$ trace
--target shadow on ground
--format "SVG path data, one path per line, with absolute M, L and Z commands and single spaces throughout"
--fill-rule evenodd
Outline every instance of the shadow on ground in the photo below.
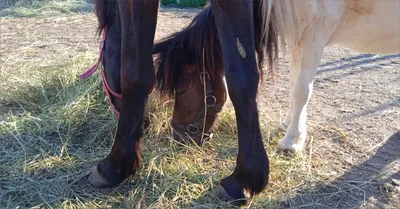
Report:
M 387 139 L 384 143 L 376 152 L 372 157 L 360 164 L 352 168 L 332 182 L 322 185 L 318 185 L 312 188 L 302 191 L 280 204 L 279 208 L 378 208 L 387 208 L 386 204 L 390 201 L 392 206 L 394 201 L 399 201 L 400 193 L 400 185 L 397 183 L 400 178 L 400 130 Z M 375 202 L 381 202 L 378 204 Z
M 396 58 L 400 58 L 400 54 L 394 55 L 377 56 L 372 54 L 362 54 L 360 55 L 359 55 L 335 61 L 325 63 L 320 65 L 317 74 L 321 74 L 330 72 L 335 71 L 349 69 L 362 66 L 363 65 L 371 64 L 375 64 L 376 62 L 383 61 L 391 60 Z M 400 64 L 396 62 L 392 64 Z

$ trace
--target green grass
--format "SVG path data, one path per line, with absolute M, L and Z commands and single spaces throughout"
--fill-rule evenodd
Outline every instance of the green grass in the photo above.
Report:
M 3 0 L 0 4 L 0 17 L 37 17 L 50 16 L 71 15 L 79 13 L 88 13 L 93 11 L 94 4 L 94 0 Z M 164 6 L 175 7 L 192 8 L 196 8 L 203 7 L 210 0 L 182 0 L 178 3 L 174 0 L 162 0 L 161 3 Z
M 30 17 L 51 16 L 70 15 L 78 13 L 87 13 L 92 12 L 94 6 L 91 0 L 4 0 L 0 5 L 0 17 Z
M 232 208 L 229 204 L 219 201 L 210 191 L 224 177 L 230 174 L 234 168 L 237 151 L 236 124 L 233 110 L 225 108 L 221 115 L 221 120 L 213 139 L 202 147 L 188 146 L 184 147 L 173 144 L 167 123 L 172 111 L 170 102 L 165 106 L 159 103 L 157 92 L 152 93 L 148 108 L 151 125 L 143 139 L 143 157 L 144 161 L 137 174 L 116 188 L 106 189 L 94 189 L 87 181 L 87 174 L 110 150 L 117 122 L 103 92 L 101 80 L 98 74 L 84 81 L 77 76 L 93 65 L 97 56 L 97 48 L 86 52 L 75 51 L 69 55 L 61 51 L 54 54 L 38 53 L 31 57 L 23 53 L 31 53 L 25 50 L 16 51 L 14 55 L 1 60 L 0 81 L 0 154 L 0 208 L 119 208 L 133 208 L 140 203 L 143 208 Z M 274 208 L 289 191 L 291 195 L 302 185 L 306 175 L 310 174 L 310 160 L 308 156 L 299 155 L 288 157 L 278 152 L 276 144 L 279 137 L 269 138 L 270 132 L 263 123 L 262 130 L 271 166 L 270 182 L 266 190 L 252 201 L 250 208 Z
M 179 0 L 179 4 L 177 1 L 177 0 L 161 0 L 161 4 L 165 6 L 179 7 L 186 8 L 197 8 L 205 6 L 209 1 L 210 0 Z
M 0 88 L 0 178 L 1 185 L 0 196 L 0 208 L 32 207 L 37 206 L 48 208 L 94 208 L 98 207 L 131 208 L 140 202 L 143 208 L 228 208 L 228 204 L 219 201 L 210 191 L 224 176 L 229 175 L 235 164 L 237 149 L 235 119 L 233 111 L 227 108 L 223 111 L 218 130 L 212 141 L 201 147 L 180 147 L 170 142 L 171 137 L 165 123 L 171 115 L 171 108 L 159 105 L 157 93 L 152 94 L 148 109 L 150 114 L 151 126 L 144 138 L 144 162 L 137 175 L 115 189 L 94 189 L 87 183 L 86 176 L 90 168 L 107 155 L 111 145 L 116 125 L 116 121 L 104 95 L 99 77 L 95 76 L 85 81 L 79 79 L 78 74 L 88 68 L 94 61 L 79 54 L 73 57 L 49 62 L 38 68 L 34 63 L 14 67 L 19 70 L 1 71 L 0 78 L 3 82 Z M 276 151 L 276 139 L 267 139 L 270 130 L 262 129 L 271 162 L 271 179 L 268 188 L 251 203 L 253 208 L 273 208 L 280 200 L 282 194 L 296 187 L 307 172 L 308 168 L 308 159 L 304 156 L 286 157 Z

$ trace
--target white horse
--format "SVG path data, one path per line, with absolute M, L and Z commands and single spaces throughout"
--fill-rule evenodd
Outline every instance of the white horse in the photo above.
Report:
M 290 104 L 286 117 L 281 126 L 286 132 L 284 137 L 279 143 L 279 148 L 283 150 L 296 151 L 303 150 L 306 140 L 307 105 L 313 90 L 313 81 L 325 47 L 332 44 L 338 44 L 362 53 L 383 54 L 395 54 L 400 53 L 400 0 L 263 0 L 261 9 L 265 20 L 263 24 L 265 39 L 268 34 L 270 23 L 278 33 L 282 45 L 286 45 L 286 51 L 289 55 L 290 67 Z

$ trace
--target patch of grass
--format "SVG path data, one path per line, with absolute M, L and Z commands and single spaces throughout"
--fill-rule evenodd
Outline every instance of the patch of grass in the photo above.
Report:
M 188 146 L 180 147 L 171 142 L 171 136 L 166 123 L 171 115 L 171 106 L 164 106 L 159 103 L 157 93 L 152 93 L 148 108 L 151 125 L 144 138 L 143 153 L 144 162 L 137 174 L 116 188 L 106 189 L 96 189 L 91 187 L 85 178 L 91 168 L 109 153 L 117 123 L 104 95 L 98 74 L 85 81 L 80 80 L 78 75 L 89 68 L 96 60 L 87 58 L 90 54 L 77 52 L 74 56 L 50 60 L 44 63 L 16 63 L 6 71 L 0 71 L 0 78 L 3 82 L 0 89 L 0 208 L 32 207 L 57 208 L 132 208 L 140 204 L 144 208 L 233 208 L 229 204 L 219 201 L 210 190 L 224 177 L 230 174 L 234 168 L 237 151 L 236 128 L 233 109 L 224 109 L 221 115 L 221 121 L 213 139 L 202 147 Z M 270 130 L 263 128 L 264 142 L 268 151 L 271 171 L 269 184 L 266 190 L 252 201 L 250 208 L 275 208 L 285 193 L 293 194 L 310 172 L 309 157 L 301 155 L 288 157 L 277 151 L 276 144 L 279 137 L 269 138 Z
M 91 0 L 87 0 L 6 0 L 0 4 L 0 17 L 29 17 L 48 16 L 52 16 L 69 15 L 79 13 L 87 13 L 92 11 L 94 6 Z
M 164 6 L 178 7 L 187 8 L 199 8 L 204 6 L 210 1 L 208 0 L 161 0 L 161 4 Z

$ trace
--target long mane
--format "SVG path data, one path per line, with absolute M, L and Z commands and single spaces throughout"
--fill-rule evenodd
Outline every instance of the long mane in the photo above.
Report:
M 102 0 L 96 0 L 95 3 L 95 10 L 98 21 L 98 26 L 97 31 L 99 35 L 100 35 L 103 30 L 107 27 L 109 27 L 113 24 L 119 24 L 119 21 L 117 17 L 118 11 L 117 1 Z
M 210 75 L 211 79 L 218 75 L 223 74 L 223 63 L 222 54 L 211 5 L 207 4 L 203 9 L 192 21 L 188 26 L 181 31 L 175 33 L 161 40 L 154 45 L 152 54 L 156 56 L 155 63 L 157 82 L 157 87 L 163 95 L 173 96 L 176 84 L 182 69 L 186 66 L 194 66 L 199 72 L 203 67 L 203 48 L 205 53 L 204 62 L 205 68 Z M 270 73 L 273 72 L 274 63 L 278 58 L 278 46 L 277 35 L 271 26 L 268 32 L 269 36 L 264 36 L 263 23 L 263 14 L 260 8 L 261 1 L 254 1 L 254 21 L 255 49 L 257 54 L 259 71 L 262 77 L 264 60 L 266 54 Z

